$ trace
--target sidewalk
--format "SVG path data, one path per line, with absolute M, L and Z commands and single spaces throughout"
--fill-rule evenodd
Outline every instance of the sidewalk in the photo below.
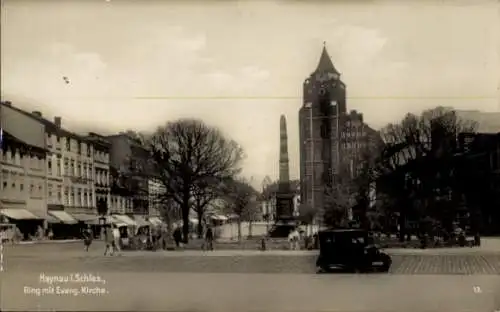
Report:
M 69 239 L 65 240 L 47 240 L 27 241 L 22 241 L 18 243 L 13 244 L 15 245 L 24 245 L 43 244 L 58 244 L 71 243 L 80 242 L 83 240 L 77 239 Z M 6 243 L 6 245 L 10 245 L 10 243 Z

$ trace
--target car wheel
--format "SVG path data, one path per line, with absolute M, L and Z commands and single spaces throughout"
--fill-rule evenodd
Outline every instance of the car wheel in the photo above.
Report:
M 382 254 L 381 256 L 381 260 L 383 263 L 382 268 L 381 266 L 381 271 L 384 272 L 389 272 L 390 268 L 392 264 L 392 260 L 389 255 L 385 254 Z

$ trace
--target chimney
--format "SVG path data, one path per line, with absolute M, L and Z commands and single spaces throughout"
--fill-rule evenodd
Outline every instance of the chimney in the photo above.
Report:
M 54 117 L 54 123 L 57 127 L 61 127 L 61 124 L 62 118 L 58 116 L 56 117 Z
M 32 111 L 32 115 L 36 116 L 40 118 L 42 117 L 42 113 L 39 111 Z

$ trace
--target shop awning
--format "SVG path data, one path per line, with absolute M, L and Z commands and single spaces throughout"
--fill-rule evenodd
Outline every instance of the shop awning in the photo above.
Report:
M 79 222 L 69 214 L 67 212 L 58 210 L 56 211 L 50 211 L 49 209 L 48 214 L 49 215 L 51 215 L 58 219 L 63 223 L 68 224 L 75 224 Z
M 139 225 L 132 219 L 126 215 L 113 215 L 113 219 L 114 218 L 117 220 L 130 226 L 135 226 Z
M 153 223 L 151 224 L 158 226 L 163 224 L 161 223 L 163 223 L 159 217 L 150 217 L 149 220 L 149 222 Z
M 51 215 L 47 214 L 45 218 L 44 219 L 49 223 L 58 224 L 56 223 L 61 223 L 61 220 L 60 220 L 55 217 Z
M 212 215 L 211 218 L 215 220 L 224 221 L 228 220 L 229 219 L 225 216 L 221 215 Z
M 0 209 L 0 214 L 1 214 L 11 219 L 18 220 L 31 220 L 44 219 L 37 216 L 29 211 L 25 209 L 15 209 L 3 208 L 5 209 Z
M 148 226 L 152 224 L 152 223 L 146 220 L 144 216 L 138 215 L 134 215 L 134 219 L 138 226 Z
M 61 221 L 53 216 L 44 213 L 39 211 L 33 211 L 32 213 L 40 219 L 42 219 L 49 223 L 60 223 Z
M 78 221 L 84 222 L 86 223 L 93 224 L 94 222 L 98 222 L 99 216 L 98 216 L 94 214 L 88 214 L 74 213 L 70 215 Z

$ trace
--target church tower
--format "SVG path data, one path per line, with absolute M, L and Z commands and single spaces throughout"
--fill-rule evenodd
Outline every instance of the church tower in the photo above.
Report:
M 299 111 L 300 162 L 301 202 L 322 210 L 325 188 L 333 183 L 334 178 L 339 162 L 341 149 L 340 138 L 342 117 L 346 112 L 346 87 L 340 78 L 340 74 L 334 66 L 325 46 L 324 45 L 317 68 L 305 80 L 303 84 L 303 104 Z

